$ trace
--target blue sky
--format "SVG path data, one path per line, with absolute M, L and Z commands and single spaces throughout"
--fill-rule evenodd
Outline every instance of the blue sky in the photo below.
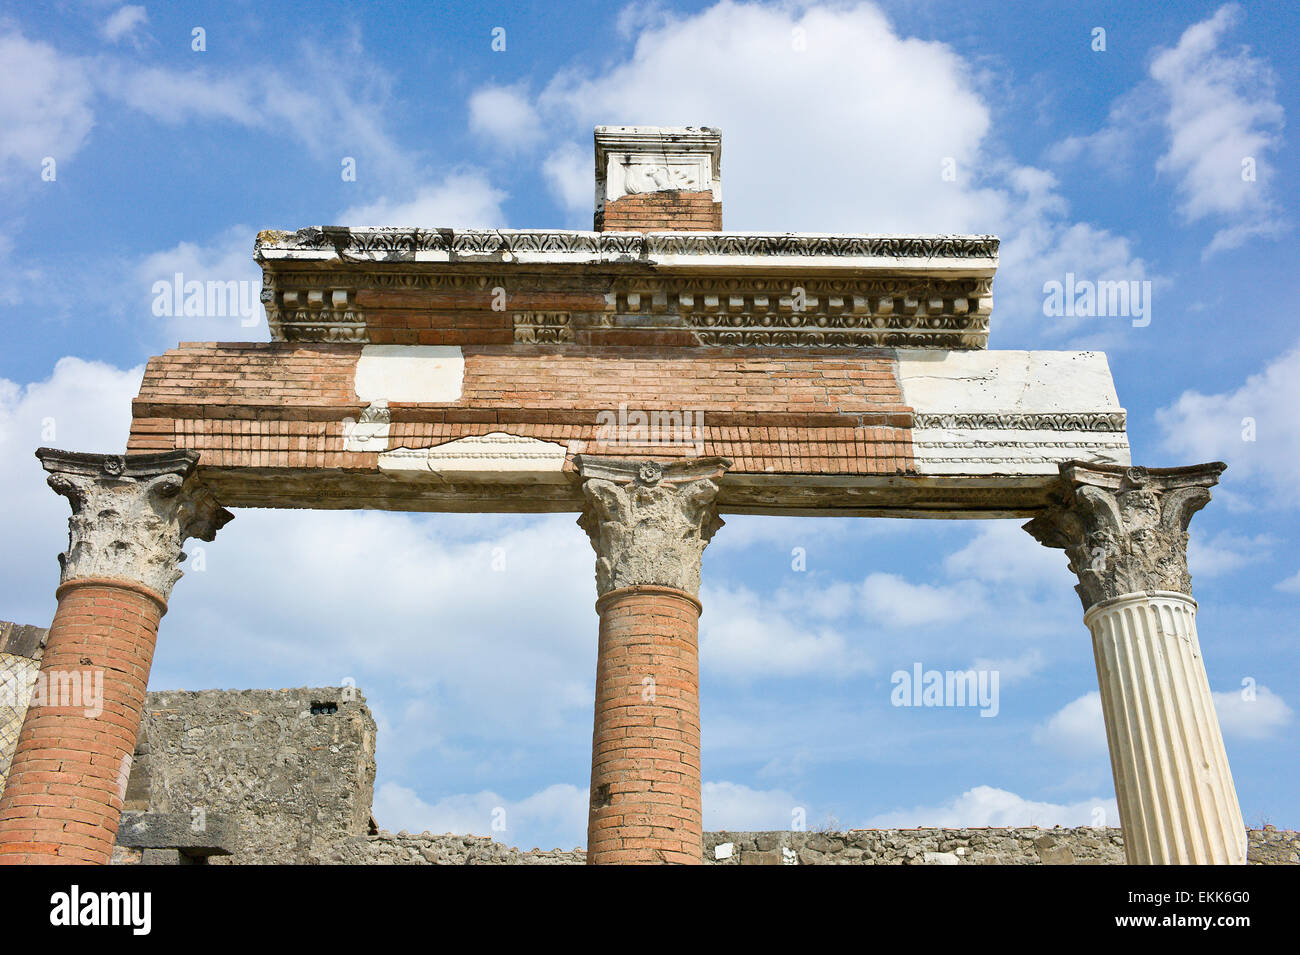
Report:
M 1004 239 L 993 316 L 993 348 L 1104 348 L 1128 419 L 1135 461 L 1157 466 L 1221 459 L 1230 464 L 1213 502 L 1192 521 L 1192 565 L 1203 649 L 1247 823 L 1300 827 L 1297 661 L 1300 352 L 1293 322 L 1296 194 L 1286 120 L 1296 112 L 1296 8 L 1279 4 L 1004 3 L 439 5 L 26 3 L 0 10 L 0 309 L 5 334 L 0 352 L 0 618 L 48 623 L 68 512 L 30 455 L 35 446 L 120 451 L 144 361 L 179 341 L 267 339 L 265 321 L 154 318 L 151 285 L 162 278 L 258 279 L 250 254 L 256 230 L 326 224 L 590 228 L 593 124 L 714 124 L 723 130 L 724 226 L 735 230 L 996 232 Z M 1038 547 L 1015 523 L 733 518 L 705 554 L 701 647 L 706 827 L 785 828 L 801 807 L 811 825 L 1088 824 L 1101 809 L 1116 820 L 1088 635 L 1062 554 Z M 506 807 L 507 843 L 570 847 L 584 842 L 596 628 L 592 551 L 570 515 L 536 518 L 242 510 L 175 590 L 154 666 L 153 688 L 281 687 L 358 681 L 380 722 L 376 815 L 390 829 L 487 832 L 494 808 Z M 999 712 L 890 706 L 890 674 L 919 662 L 927 669 L 994 668 L 1001 674 Z M 1152 282 L 1152 320 L 1045 317 L 1042 284 L 1066 275 Z

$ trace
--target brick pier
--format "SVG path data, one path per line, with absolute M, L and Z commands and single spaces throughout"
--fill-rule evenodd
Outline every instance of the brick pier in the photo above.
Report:
M 52 488 L 69 499 L 72 509 L 69 548 L 60 558 L 63 580 L 57 591 L 58 603 L 39 671 L 36 696 L 26 714 L 0 804 L 0 864 L 107 864 L 111 855 L 140 724 L 158 629 L 172 588 L 181 575 L 182 544 L 189 536 L 209 540 L 232 515 L 219 507 L 193 475 L 198 456 L 189 452 L 120 456 L 76 454 L 44 449 L 38 452 Z

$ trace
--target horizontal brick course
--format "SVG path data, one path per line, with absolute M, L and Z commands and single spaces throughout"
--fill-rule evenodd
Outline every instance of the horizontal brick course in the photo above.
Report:
M 722 231 L 722 208 L 720 202 L 714 202 L 712 191 L 682 191 L 678 190 L 627 195 L 605 202 L 603 212 L 598 211 L 595 222 L 595 229 L 606 231 Z
M 882 354 L 827 355 L 790 352 L 755 355 L 720 354 L 710 349 L 647 349 L 630 358 L 625 350 L 510 346 L 466 348 L 463 390 L 460 400 L 443 404 L 390 403 L 390 447 L 428 448 L 462 437 L 498 431 L 565 444 L 571 453 L 642 455 L 669 460 L 701 453 L 733 459 L 732 473 L 905 474 L 912 471 L 911 410 L 903 403 L 892 357 Z M 239 468 L 376 469 L 376 452 L 344 452 L 344 418 L 356 420 L 364 409 L 353 385 L 360 345 L 187 344 L 150 360 L 135 408 L 128 451 L 186 448 L 201 451 L 203 466 Z M 702 413 L 701 448 L 680 444 L 599 446 L 598 416 L 624 405 L 629 411 Z

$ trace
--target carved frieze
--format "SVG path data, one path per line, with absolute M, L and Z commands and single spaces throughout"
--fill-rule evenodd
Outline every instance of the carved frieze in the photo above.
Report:
M 366 343 L 369 339 L 365 313 L 355 305 L 355 289 L 347 287 L 323 287 L 315 286 L 278 288 L 271 273 L 265 273 L 262 298 L 273 340 L 316 342 L 341 342 Z
M 572 315 L 568 312 L 530 312 L 516 312 L 513 317 L 514 341 L 518 343 L 561 343 L 573 341 Z
M 1126 428 L 1126 414 L 1122 410 L 1117 412 L 1051 413 L 1013 413 L 991 412 L 969 413 L 918 413 L 914 415 L 913 427 L 917 429 L 979 429 L 1060 431 L 1079 432 L 1124 432 Z
M 789 233 L 610 233 L 543 230 L 466 230 L 383 227 L 313 227 L 292 232 L 260 232 L 255 253 L 259 261 L 294 260 L 294 253 L 334 252 L 339 256 L 369 257 L 379 252 L 385 260 L 413 259 L 417 253 L 503 254 L 542 253 L 641 258 L 650 261 L 660 257 L 705 257 L 858 258 L 912 260 L 957 259 L 997 260 L 999 239 L 990 235 L 832 235 Z
M 980 349 L 986 346 L 992 305 L 991 279 L 922 277 L 847 279 L 779 277 L 625 276 L 588 270 L 578 274 L 432 271 L 404 272 L 379 267 L 359 270 L 268 270 L 266 300 L 273 338 L 294 341 L 370 342 L 369 320 L 388 330 L 399 326 L 377 318 L 388 308 L 472 314 L 509 310 L 514 342 L 528 344 L 580 343 L 585 328 L 616 328 L 624 332 L 682 330 L 689 341 L 708 346 L 843 348 L 909 348 Z M 521 308 L 516 303 L 557 303 L 561 308 Z M 358 297 L 371 307 L 362 310 Z

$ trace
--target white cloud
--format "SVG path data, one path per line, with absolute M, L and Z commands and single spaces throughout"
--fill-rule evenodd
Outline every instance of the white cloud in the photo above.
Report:
M 291 136 L 318 157 L 336 159 L 342 141 L 359 160 L 361 182 L 414 182 L 418 164 L 389 134 L 383 124 L 392 85 L 386 74 L 372 64 L 356 31 L 339 38 L 339 45 L 327 52 L 304 43 L 295 62 L 282 69 L 264 67 L 211 70 L 202 65 L 181 69 L 141 64 L 115 55 L 81 58 L 29 39 L 11 28 L 0 34 L 0 66 L 8 80 L 0 94 L 0 123 L 6 134 L 0 141 L 0 171 L 8 178 L 27 173 L 39 183 L 39 160 L 48 155 L 63 163 L 83 148 L 93 124 L 97 98 L 113 99 L 159 122 L 176 125 L 196 120 L 227 122 Z M 130 36 L 140 24 L 131 12 L 141 7 L 124 7 L 109 19 L 118 40 Z M 312 76 L 311 85 L 303 86 L 300 76 Z
M 373 811 L 380 826 L 391 831 L 401 831 L 484 835 L 521 848 L 571 848 L 585 845 L 589 800 L 587 789 L 568 784 L 554 784 L 522 799 L 511 800 L 491 790 L 450 795 L 428 802 L 410 787 L 390 782 L 377 787 Z M 806 804 L 784 790 L 757 790 L 734 782 L 721 781 L 702 784 L 703 821 L 706 831 L 790 830 L 796 810 L 802 809 L 806 818 L 812 820 Z M 493 829 L 493 819 L 504 820 L 506 829 Z
M 962 581 L 949 585 L 914 584 L 897 575 L 884 573 L 873 573 L 866 578 L 862 587 L 863 612 L 868 617 L 891 627 L 915 627 L 954 622 L 980 612 L 983 602 L 982 591 L 971 581 Z
M 103 363 L 67 356 L 57 363 L 48 379 L 25 385 L 0 379 L 0 488 L 5 498 L 3 538 L 22 545 L 0 548 L 0 601 L 4 616 L 25 623 L 48 625 L 59 574 L 56 555 L 67 547 L 68 504 L 45 484 L 45 473 L 33 453 L 37 447 L 48 446 L 94 452 L 121 453 L 125 448 L 129 424 L 131 399 L 138 393 L 143 367 L 121 370 Z
M 1151 75 L 1164 91 L 1170 105 L 1165 120 L 1169 138 L 1167 150 L 1157 163 L 1157 170 L 1177 177 L 1180 213 L 1188 223 L 1210 218 L 1228 222 L 1206 250 L 1207 254 L 1239 245 L 1252 235 L 1278 235 L 1285 229 L 1271 198 L 1272 167 L 1269 155 L 1280 148 L 1284 111 L 1276 97 L 1276 81 L 1269 64 L 1243 48 L 1230 52 L 1223 49 L 1227 36 L 1241 19 L 1241 7 L 1228 3 L 1208 19 L 1187 28 L 1174 48 L 1160 51 L 1151 63 Z M 1249 158 L 1255 162 L 1256 180 L 1243 178 L 1243 161 Z
M 1188 549 L 1188 562 L 1190 571 L 1194 576 L 1211 577 L 1230 573 L 1250 564 L 1258 563 L 1268 558 L 1277 541 L 1269 535 L 1261 534 L 1251 537 L 1224 531 L 1210 538 L 1203 538 L 1193 529 Z
M 254 76 L 236 71 L 211 72 L 202 68 L 180 70 L 164 67 L 139 67 L 133 63 L 109 60 L 102 63 L 99 81 L 102 91 L 132 108 L 160 122 L 175 125 L 195 119 L 229 121 L 245 126 L 260 127 L 268 122 L 266 97 L 267 87 Z
M 235 671 L 260 686 L 285 669 L 332 685 L 348 674 L 363 688 L 372 683 L 402 686 L 444 714 L 437 731 L 499 742 L 545 728 L 560 734 L 589 735 L 596 632 L 592 553 L 570 516 L 494 519 L 478 514 L 471 537 L 452 534 L 456 518 L 366 511 L 242 510 L 214 543 L 205 545 L 208 572 L 190 574 L 179 584 L 174 626 L 191 629 L 184 657 L 159 650 L 160 685 L 189 684 L 197 675 L 225 672 L 242 653 L 257 660 Z M 521 608 L 544 608 L 547 612 L 521 619 Z M 383 627 L 375 627 L 376 607 L 382 607 Z M 311 660 L 303 660 L 303 648 L 310 645 Z
M 1017 656 L 1001 659 L 994 659 L 979 657 L 973 661 L 971 667 L 976 670 L 998 671 L 1000 683 L 1005 684 L 1026 679 L 1041 671 L 1046 664 L 1046 659 L 1039 648 L 1032 648 Z
M 790 567 L 796 555 L 795 548 L 801 548 L 807 569 L 811 574 L 826 568 L 819 563 L 820 556 L 830 554 L 835 542 L 887 535 L 903 535 L 916 527 L 915 522 L 902 519 L 874 518 L 867 520 L 852 518 L 728 515 L 725 526 L 711 542 L 705 555 L 728 551 L 736 551 L 777 555 L 782 565 Z
M 1300 593 L 1300 570 L 1297 573 L 1279 582 L 1275 585 L 1275 589 L 1285 592 L 1294 593 Z
M 945 44 L 901 36 L 874 4 L 797 8 L 723 2 L 689 17 L 643 7 L 622 19 L 625 29 L 637 32 L 633 54 L 602 71 L 565 71 L 556 75 L 536 99 L 546 126 L 570 141 L 602 122 L 721 126 L 726 145 L 724 219 L 727 229 L 912 232 L 999 232 L 1005 241 L 997 292 L 1000 334 L 1013 328 L 1057 339 L 1080 329 L 1043 322 L 1041 283 L 1070 271 L 1093 278 L 1149 278 L 1125 238 L 1073 221 L 1051 175 L 1001 156 L 993 131 L 993 116 L 972 65 Z M 576 213 L 591 201 L 579 190 L 576 155 L 555 160 L 550 176 Z M 834 149 L 808 149 L 836 129 Z M 943 163 L 955 162 L 956 181 L 942 179 Z M 798 28 L 807 47 L 801 52 L 792 41 Z
M 1160 106 L 1152 83 L 1144 83 L 1116 99 L 1110 109 L 1106 125 L 1092 134 L 1070 136 L 1048 149 L 1048 158 L 1055 163 L 1066 163 L 1083 159 L 1115 175 L 1126 173 L 1135 160 L 1139 142 L 1153 126 L 1160 121 Z
M 974 229 L 987 221 L 989 198 L 962 184 L 946 190 L 940 178 L 941 159 L 952 156 L 964 173 L 976 160 L 991 123 L 988 107 L 972 89 L 969 66 L 946 45 L 899 38 L 879 9 L 867 4 L 838 9 L 813 8 L 798 12 L 783 8 L 722 2 L 693 16 L 641 19 L 633 56 L 590 78 L 567 72 L 555 78 L 539 98 L 543 109 L 570 119 L 585 129 L 620 116 L 619 122 L 721 126 L 727 153 L 735 158 L 725 165 L 729 228 L 870 231 L 946 231 Z M 807 150 L 828 128 L 838 130 L 836 149 Z M 855 148 L 856 139 L 877 141 L 882 130 L 889 130 L 892 149 Z M 797 52 L 790 41 L 795 27 L 805 30 L 807 50 Z M 864 95 L 871 89 L 893 88 L 895 96 Z M 904 90 L 895 81 L 900 71 L 912 77 Z
M 1124 329 L 1131 327 L 1129 319 L 1116 317 L 1047 317 L 1043 313 L 1045 283 L 1052 281 L 1063 283 L 1070 272 L 1083 281 L 1160 281 L 1136 253 L 1129 238 L 1069 218 L 1069 206 L 1057 191 L 1057 178 L 1041 170 L 1022 166 L 1007 177 L 1015 206 L 1005 222 L 1008 230 L 1001 245 L 998 278 L 995 283 L 995 316 L 993 334 L 1006 326 L 1033 321 L 1055 336 L 1091 336 L 1070 342 L 1072 347 L 1112 350 L 1122 345 Z
M 1126 171 L 1146 138 L 1161 135 L 1165 149 L 1156 162 L 1156 171 L 1173 179 L 1180 219 L 1188 223 L 1210 220 L 1220 226 L 1203 252 L 1204 259 L 1220 251 L 1235 248 L 1256 237 L 1276 238 L 1288 229 L 1273 197 L 1274 166 L 1270 157 L 1281 148 L 1284 111 L 1276 97 L 1276 79 L 1268 61 L 1251 55 L 1249 48 L 1227 49 L 1227 38 L 1243 17 L 1238 4 L 1223 5 L 1209 18 L 1186 29 L 1174 47 L 1154 50 L 1148 77 L 1113 102 L 1106 125 L 1092 134 L 1071 136 L 1054 146 L 1047 155 L 1055 162 L 1069 162 L 1082 158 L 1110 172 Z M 1242 175 L 1245 160 L 1253 162 L 1254 179 Z
M 1208 395 L 1193 391 L 1184 392 L 1171 406 L 1157 410 L 1155 417 L 1162 432 L 1162 447 L 1183 460 L 1196 461 L 1223 460 L 1230 466 L 1226 476 L 1235 481 L 1258 478 L 1277 492 L 1269 498 L 1275 506 L 1295 507 L 1294 488 L 1300 480 L 1300 429 L 1296 423 L 1294 409 L 1300 406 L 1300 345 L 1273 359 L 1262 372 L 1250 376 L 1238 389 Z
M 411 788 L 394 783 L 384 783 L 375 792 L 374 814 L 380 826 L 391 831 L 467 834 L 490 836 L 499 842 L 521 848 L 570 849 L 584 846 L 589 802 L 589 792 L 569 784 L 554 784 L 522 799 L 512 801 L 492 791 L 451 795 L 431 803 L 424 800 Z
M 1068 590 L 1073 584 L 1073 577 L 1069 572 L 1067 563 L 1060 551 L 1044 547 L 1023 530 L 1021 520 L 984 522 L 970 542 L 944 559 L 944 568 L 949 574 L 1002 585 L 1014 583 L 1019 587 L 1043 587 Z
M 1081 756 L 1106 754 L 1107 750 L 1104 719 L 1099 691 L 1093 691 L 1069 703 L 1050 718 L 1046 724 L 1034 729 L 1033 742 Z M 1212 693 L 1221 728 L 1225 736 L 1246 739 L 1260 739 L 1272 736 L 1276 730 L 1290 722 L 1292 712 L 1283 699 L 1264 686 L 1254 687 L 1254 699 L 1249 699 L 1240 691 Z
M 894 810 L 874 816 L 866 823 L 869 828 L 958 827 L 1020 827 L 1087 826 L 1100 824 L 1119 825 L 1118 809 L 1113 797 L 1099 797 L 1068 804 L 1059 804 L 1029 800 L 1008 791 L 981 784 L 938 806 Z
M 1283 699 L 1265 686 L 1260 685 L 1253 688 L 1253 697 L 1249 697 L 1242 691 L 1216 692 L 1212 694 L 1215 708 L 1224 737 L 1247 740 L 1259 740 L 1274 737 L 1278 731 L 1290 723 L 1294 713 Z
M 807 806 L 788 792 L 781 790 L 756 790 L 741 784 L 721 781 L 703 783 L 702 790 L 703 823 L 705 831 L 751 831 L 790 830 L 795 819 L 794 813 L 801 808 L 806 819 L 812 818 Z
M 0 69 L 6 80 L 0 86 L 0 127 L 5 133 L 0 138 L 0 181 L 25 178 L 36 184 L 41 184 L 41 160 L 52 156 L 58 164 L 66 163 L 82 148 L 94 123 L 92 106 L 93 86 L 85 64 L 77 58 L 63 55 L 47 44 L 26 39 L 20 32 L 0 33 Z
M 478 171 L 452 173 L 441 182 L 419 186 L 410 198 L 381 198 L 374 202 L 349 208 L 339 215 L 340 221 L 352 226 L 370 225 L 467 228 L 478 227 L 499 227 L 505 224 L 501 204 L 506 194 L 497 189 Z
M 1091 691 L 1067 704 L 1056 713 L 1043 725 L 1035 729 L 1032 738 L 1036 743 L 1071 754 L 1086 755 L 1106 754 L 1107 743 L 1100 691 Z
M 178 342 L 207 341 L 266 341 L 268 333 L 264 309 L 260 301 L 262 283 L 261 272 L 253 258 L 253 238 L 257 231 L 249 226 L 239 225 L 225 230 L 206 243 L 183 241 L 172 247 L 146 255 L 131 270 L 120 297 L 127 305 L 127 313 L 139 321 L 152 323 L 155 330 L 144 338 L 156 348 L 172 348 Z M 183 276 L 179 286 L 183 296 L 189 282 L 203 283 L 204 316 L 176 314 L 174 288 L 178 287 L 176 277 Z M 230 281 L 237 283 L 234 296 L 216 296 L 210 314 L 206 292 L 209 283 L 217 283 L 223 290 Z M 164 311 L 174 313 L 160 315 L 154 312 L 155 299 L 161 298 L 169 304 Z
M 134 42 L 139 42 L 134 35 L 148 20 L 146 9 L 141 5 L 124 5 L 112 13 L 101 27 L 101 35 L 111 43 L 117 43 L 124 39 L 130 39 Z
M 589 151 L 584 151 L 574 142 L 566 142 L 551 151 L 543 163 L 543 173 L 551 191 L 572 219 L 588 228 L 594 209 L 593 160 Z
M 490 140 L 498 151 L 513 152 L 525 149 L 537 143 L 544 136 L 540 117 L 523 89 L 512 87 L 486 87 L 473 93 L 469 100 L 469 129 L 475 134 Z
M 807 618 L 818 616 L 810 605 L 791 609 L 789 613 L 744 587 L 732 589 L 707 584 L 701 598 L 708 610 L 701 620 L 700 648 L 702 665 L 721 675 L 744 678 L 759 675 L 833 674 L 844 675 L 864 670 L 869 664 L 863 652 L 850 646 L 840 631 L 829 626 L 815 624 Z M 809 597 L 810 604 L 818 600 L 815 590 Z

